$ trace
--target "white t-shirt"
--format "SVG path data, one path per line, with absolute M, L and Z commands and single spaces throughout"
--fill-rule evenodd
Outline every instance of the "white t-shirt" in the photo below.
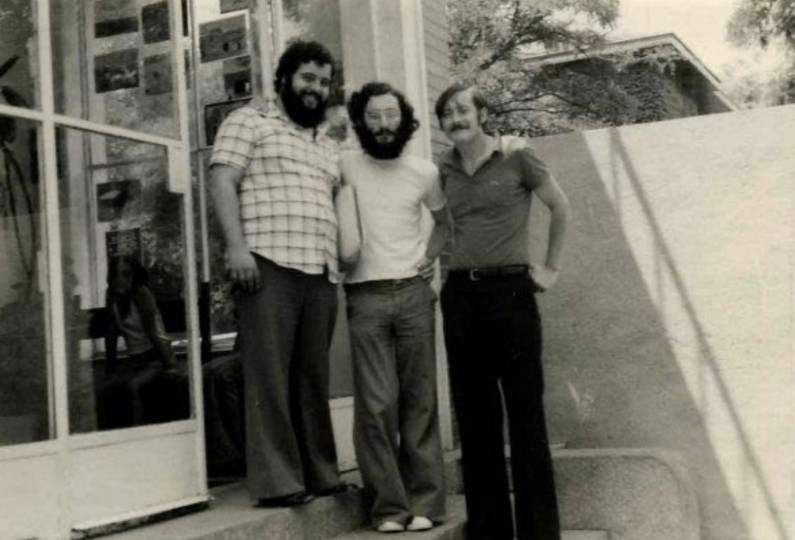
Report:
M 378 160 L 361 151 L 351 151 L 342 153 L 340 163 L 343 182 L 352 184 L 355 189 L 363 235 L 362 246 L 359 259 L 355 267 L 347 272 L 345 282 L 352 283 L 376 280 L 409 278 L 418 275 L 417 267 L 425 255 L 427 239 L 422 229 L 422 207 L 435 212 L 445 206 L 445 200 L 440 183 L 438 169 L 429 161 L 409 155 L 404 155 L 392 160 Z

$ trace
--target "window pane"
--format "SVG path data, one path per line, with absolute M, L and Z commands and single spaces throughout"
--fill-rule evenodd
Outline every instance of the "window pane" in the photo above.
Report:
M 33 71 L 37 64 L 36 3 L 30 0 L 3 0 L 0 4 L 0 103 L 27 108 L 40 108 L 39 81 L 38 74 Z
M 231 109 L 244 103 L 253 96 L 262 93 L 262 76 L 257 31 L 257 21 L 260 16 L 253 0 L 220 0 L 216 2 L 194 1 L 193 14 L 196 19 L 194 44 L 196 85 L 192 98 L 198 101 L 195 132 L 199 137 L 196 147 L 211 146 L 215 131 L 224 115 Z
M 62 114 L 157 135 L 179 137 L 179 122 L 176 110 L 176 80 L 172 55 L 173 38 L 170 34 L 169 3 L 176 0 L 161 0 L 154 3 L 150 0 L 51 0 L 53 71 L 56 111 Z
M 183 198 L 168 191 L 168 164 L 166 148 L 72 129 L 57 130 L 65 302 L 69 349 L 68 356 L 71 432 L 79 433 L 190 418 L 185 332 L 186 317 L 184 265 Z
M 328 48 L 336 60 L 341 61 L 342 55 L 342 46 L 339 0 L 283 0 L 283 7 L 284 19 L 283 28 L 286 43 L 295 38 L 320 41 Z
M 48 398 L 49 374 L 47 361 L 46 283 L 39 282 L 39 277 L 47 274 L 39 271 L 41 245 L 40 212 L 42 205 L 39 189 L 38 148 L 38 126 L 32 122 L 0 116 L 0 133 L 4 134 L 6 142 L 0 155 L 0 267 L 0 445 L 29 442 L 48 439 L 50 431 L 50 402 Z M 15 133 L 11 140 L 8 133 Z

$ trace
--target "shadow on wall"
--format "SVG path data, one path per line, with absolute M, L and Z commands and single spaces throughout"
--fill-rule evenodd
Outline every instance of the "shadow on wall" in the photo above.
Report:
M 570 448 L 660 447 L 679 451 L 689 464 L 697 487 L 704 540 L 745 540 L 756 537 L 763 521 L 764 540 L 787 540 L 786 526 L 778 508 L 788 502 L 773 494 L 761 465 L 713 346 L 688 285 L 673 256 L 670 242 L 618 129 L 600 131 L 601 146 L 596 157 L 586 138 L 593 135 L 573 134 L 534 140 L 534 146 L 551 167 L 572 202 L 574 217 L 567 243 L 565 271 L 556 290 L 540 297 L 545 333 L 546 396 L 551 438 L 565 440 Z M 543 254 L 545 228 L 537 207 L 530 223 L 534 230 L 536 260 Z M 666 214 L 666 219 L 684 219 L 675 212 Z M 686 199 L 677 208 L 688 208 Z M 789 469 L 778 473 L 789 476 Z

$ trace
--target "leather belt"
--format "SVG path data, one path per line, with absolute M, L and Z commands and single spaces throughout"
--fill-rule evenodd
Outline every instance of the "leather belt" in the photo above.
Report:
M 422 276 L 412 276 L 412 277 L 396 279 L 372 280 L 344 284 L 344 290 L 353 291 L 364 288 L 399 288 L 417 281 L 422 281 Z
M 448 278 L 464 279 L 471 281 L 477 281 L 499 277 L 506 277 L 513 276 L 528 275 L 529 266 L 518 264 L 505 266 L 465 269 L 453 269 L 449 271 Z

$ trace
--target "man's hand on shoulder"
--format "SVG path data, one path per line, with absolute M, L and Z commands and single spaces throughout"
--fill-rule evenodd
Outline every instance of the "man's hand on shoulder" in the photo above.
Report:
M 543 265 L 535 265 L 531 264 L 529 271 L 531 278 L 533 281 L 538 292 L 544 292 L 552 288 L 557 282 L 560 270 Z
M 260 285 L 260 278 L 258 268 L 254 257 L 247 248 L 228 248 L 226 254 L 226 265 L 228 274 L 233 283 L 239 286 L 246 292 L 253 292 L 259 289 Z

